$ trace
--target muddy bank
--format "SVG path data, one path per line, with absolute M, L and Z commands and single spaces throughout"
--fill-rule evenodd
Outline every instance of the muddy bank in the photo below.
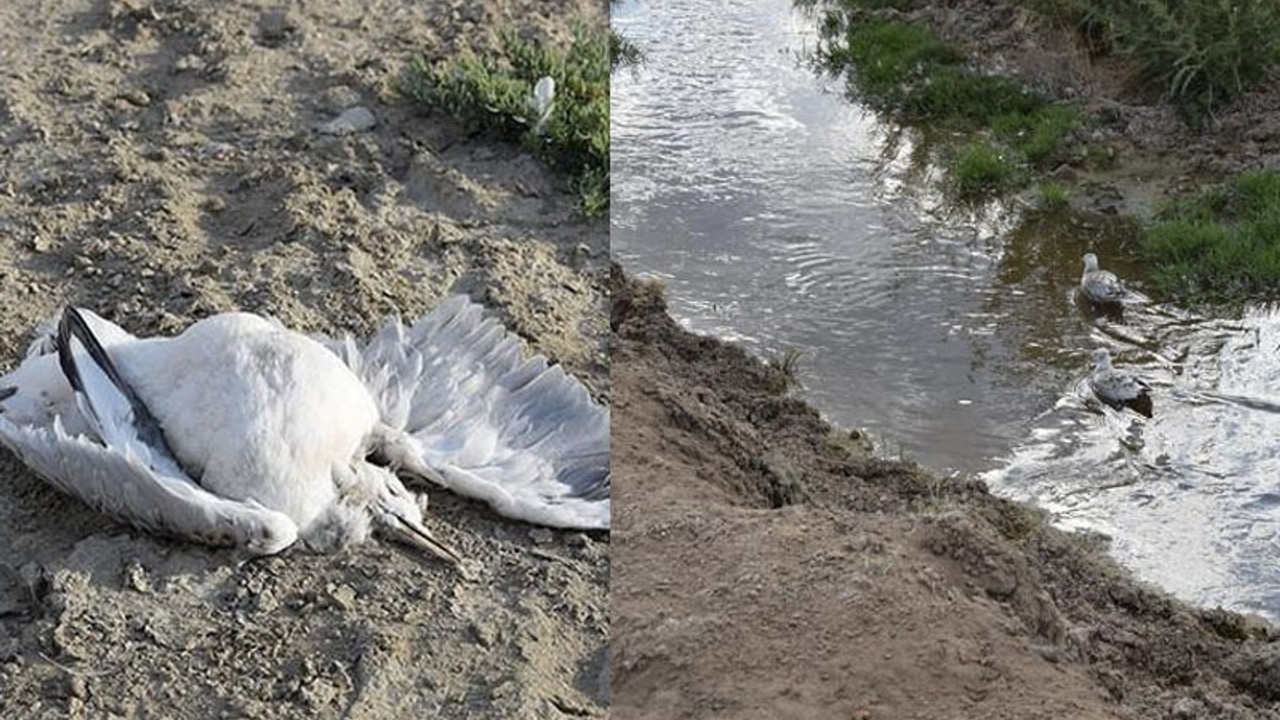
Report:
M 1155 717 L 1280 718 L 1274 684 L 1280 655 L 1263 623 L 1222 611 L 1194 609 L 1134 580 L 1107 557 L 1101 540 L 1054 530 L 1039 511 L 992 496 L 978 481 L 945 481 L 918 467 L 869 457 L 848 436 L 835 433 L 804 403 L 776 394 L 774 372 L 735 347 L 681 331 L 666 313 L 660 289 L 613 274 L 613 457 L 616 493 L 611 601 L 613 713 L 616 718 L 720 717 L 733 718 L 809 717 L 1136 718 Z
M 411 52 L 442 58 L 466 45 L 492 42 L 489 31 L 510 22 L 530 32 L 563 35 L 575 13 L 605 22 L 595 3 L 337 1 L 322 3 L 192 3 L 173 0 L 23 1 L 0 6 L 0 363 L 15 364 L 35 324 L 67 302 L 91 307 L 139 335 L 176 331 L 198 318 L 232 308 L 267 313 L 303 331 L 366 333 L 390 313 L 416 318 L 449 293 L 468 293 L 606 397 L 607 225 L 578 219 L 564 181 L 516 147 L 493 143 L 442 117 L 424 114 L 395 97 L 391 81 Z M 294 551 L 238 566 L 236 557 L 134 533 L 53 492 L 6 453 L 0 456 L 0 715 L 7 717 L 602 717 L 607 713 L 607 537 L 540 530 L 498 518 L 480 505 L 433 489 L 428 522 L 435 531 L 484 568 L 477 582 L 463 582 L 447 568 L 378 541 L 332 557 Z M 377 125 L 353 134 L 326 134 L 321 127 L 354 105 L 371 110 Z

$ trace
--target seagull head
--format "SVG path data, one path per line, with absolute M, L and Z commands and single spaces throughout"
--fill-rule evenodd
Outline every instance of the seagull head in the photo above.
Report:
M 1111 357 L 1108 349 L 1104 348 L 1098 348 L 1093 351 L 1092 356 L 1092 360 L 1097 371 L 1103 371 L 1111 369 Z
M 1088 253 L 1083 256 L 1083 261 L 1086 273 L 1098 270 L 1099 267 L 1097 255 L 1093 253 Z

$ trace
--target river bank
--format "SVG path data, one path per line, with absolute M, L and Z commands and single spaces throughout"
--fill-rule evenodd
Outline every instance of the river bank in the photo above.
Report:
M 613 457 L 616 493 L 611 598 L 613 713 L 617 718 L 920 717 L 1027 718 L 1280 717 L 1274 687 L 1280 652 L 1266 623 L 1223 611 L 1195 609 L 1133 579 L 1108 558 L 1103 541 L 1052 529 L 1042 512 L 993 496 L 979 481 L 943 479 L 918 466 L 868 457 L 856 441 L 836 433 L 805 403 L 778 393 L 777 373 L 733 345 L 686 333 L 668 316 L 660 287 L 628 279 L 617 269 L 613 277 Z

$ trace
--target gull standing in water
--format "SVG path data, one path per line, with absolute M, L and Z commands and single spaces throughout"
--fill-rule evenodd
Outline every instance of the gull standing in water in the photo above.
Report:
M 0 378 L 0 441 L 57 488 L 104 512 L 140 528 L 213 546 L 238 546 L 253 554 L 274 554 L 300 540 L 311 549 L 328 552 L 365 540 L 373 529 L 457 564 L 460 556 L 423 526 L 422 501 L 402 484 L 397 471 L 482 500 L 507 517 L 563 528 L 609 529 L 609 412 L 593 402 L 582 385 L 540 356 L 522 359 L 522 343 L 465 296 L 455 296 L 410 328 L 392 319 L 367 343 L 310 338 L 254 314 L 230 313 L 201 320 L 176 337 L 138 338 L 90 311 L 69 308 L 44 327 L 19 368 Z
M 1109 351 L 1105 348 L 1099 348 L 1093 352 L 1094 371 L 1089 380 L 1090 388 L 1099 400 L 1116 409 L 1127 407 L 1148 418 L 1153 416 L 1153 405 L 1148 384 L 1133 374 L 1113 368 Z
M 1092 253 L 1088 253 L 1083 256 L 1084 270 L 1080 283 L 1080 290 L 1090 300 L 1101 305 L 1118 305 L 1123 301 L 1127 293 L 1119 279 L 1111 272 L 1099 269 L 1097 256 Z

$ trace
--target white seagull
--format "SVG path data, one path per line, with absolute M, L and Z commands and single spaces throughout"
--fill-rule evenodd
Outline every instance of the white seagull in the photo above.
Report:
M 239 546 L 254 554 L 274 554 L 300 540 L 311 549 L 328 552 L 365 540 L 373 528 L 457 564 L 460 556 L 423 527 L 422 501 L 402 484 L 395 472 L 425 479 L 487 502 L 501 515 L 562 528 L 609 529 L 609 411 L 593 402 L 582 385 L 540 356 L 522 359 L 522 343 L 465 296 L 455 296 L 410 328 L 392 319 L 367 343 L 310 338 L 254 314 L 230 313 L 201 320 L 176 337 L 138 338 L 88 310 L 70 308 L 45 325 L 18 369 L 0 378 L 0 441 L 56 487 L 105 513 L 141 528 L 213 546 Z
M 1080 283 L 1080 289 L 1086 297 L 1096 303 L 1106 305 L 1113 305 L 1121 303 L 1127 294 L 1120 280 L 1111 272 L 1099 269 L 1097 256 L 1092 253 L 1088 253 L 1083 256 L 1084 270 Z
M 1152 417 L 1153 405 L 1148 384 L 1133 374 L 1113 368 L 1109 351 L 1105 348 L 1099 348 L 1092 353 L 1095 369 L 1089 380 L 1090 388 L 1099 400 L 1117 409 L 1128 407 L 1148 418 Z

